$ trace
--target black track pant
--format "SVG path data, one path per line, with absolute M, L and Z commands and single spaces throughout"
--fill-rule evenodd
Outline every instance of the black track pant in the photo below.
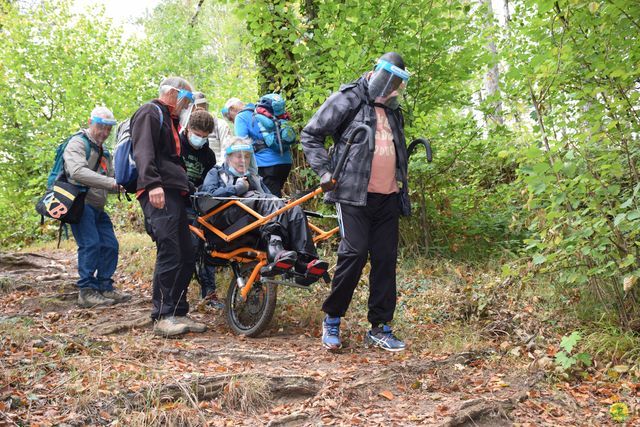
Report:
M 139 199 L 145 218 L 145 225 L 147 232 L 156 243 L 157 251 L 156 261 L 153 276 L 153 308 L 151 318 L 156 319 L 169 315 L 182 316 L 187 314 L 189 310 L 187 299 L 187 289 L 195 268 L 195 256 L 188 226 L 185 199 L 178 190 L 165 189 L 165 207 L 161 209 L 154 208 L 149 201 L 147 192 L 143 193 Z
M 285 249 L 307 255 L 307 259 L 317 259 L 317 253 L 311 232 L 308 226 L 307 219 L 300 205 L 288 209 L 258 229 L 261 240 L 260 248 L 265 250 L 271 234 L 276 234 L 282 237 Z M 244 226 L 256 220 L 239 207 L 233 206 L 216 215 L 213 225 L 229 234 Z M 261 215 L 266 216 L 285 206 L 284 202 L 272 195 L 251 191 L 244 194 L 241 202 Z
M 291 164 L 282 164 L 266 167 L 259 167 L 258 170 L 259 175 L 263 178 L 264 183 L 274 196 L 281 197 L 281 191 L 287 179 L 292 166 Z
M 371 267 L 369 279 L 368 320 L 374 326 L 390 322 L 393 318 L 396 305 L 396 271 L 399 217 L 399 203 L 397 193 L 388 195 L 369 193 L 366 206 L 360 207 L 343 204 L 336 204 L 340 222 L 342 239 L 338 249 L 338 261 L 332 284 L 332 290 L 322 306 L 323 311 L 333 317 L 343 317 L 349 306 L 367 260 L 370 255 Z

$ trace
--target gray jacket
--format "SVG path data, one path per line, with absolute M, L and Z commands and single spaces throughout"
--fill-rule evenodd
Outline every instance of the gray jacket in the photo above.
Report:
M 375 132 L 376 126 L 376 117 L 374 104 L 368 100 L 368 81 L 363 77 L 355 82 L 341 87 L 339 91 L 332 94 L 324 103 L 301 132 L 301 143 L 307 160 L 315 172 L 320 176 L 327 172 L 333 171 L 346 146 L 347 141 L 356 127 L 363 124 L 370 126 Z M 355 137 L 342 171 L 338 179 L 336 188 L 325 196 L 325 201 L 343 203 L 356 206 L 366 206 L 367 190 L 370 177 L 373 154 L 369 149 L 365 132 L 361 132 Z M 396 180 L 401 183 L 399 201 L 402 214 L 408 216 L 410 212 L 410 204 L 408 196 L 408 183 L 407 179 L 408 157 L 404 129 L 404 119 L 400 108 L 394 110 L 385 108 L 393 135 L 393 139 L 396 152 Z M 335 145 L 328 152 L 324 145 L 326 136 L 331 136 Z
M 73 137 L 69 142 L 63 154 L 65 172 L 70 183 L 81 186 L 90 187 L 85 202 L 96 209 L 103 210 L 106 203 L 108 193 L 112 191 L 115 181 L 112 159 L 109 153 L 105 150 L 103 155 L 105 160 L 103 163 L 107 169 L 100 166 L 94 171 L 96 164 L 99 160 L 99 146 L 90 136 L 86 130 L 82 130 L 85 136 L 89 139 L 91 148 L 89 159 L 86 158 L 86 148 L 84 139 L 79 135 Z

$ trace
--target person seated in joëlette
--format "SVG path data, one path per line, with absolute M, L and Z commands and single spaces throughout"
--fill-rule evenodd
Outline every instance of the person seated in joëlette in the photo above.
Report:
M 266 248 L 269 264 L 261 270 L 261 274 L 266 277 L 272 272 L 283 272 L 295 267 L 296 283 L 307 286 L 315 282 L 327 272 L 328 262 L 319 260 L 305 214 L 300 206 L 295 206 L 279 215 L 259 228 L 261 246 Z M 242 203 L 264 216 L 268 215 L 285 206 L 282 200 L 271 194 L 258 173 L 252 143 L 246 139 L 234 137 L 225 151 L 225 159 L 222 165 L 212 168 L 207 175 L 197 196 L 208 195 L 214 197 L 237 197 L 242 199 Z M 229 227 L 239 219 L 237 214 L 245 211 L 238 210 L 232 214 L 224 215 L 224 211 L 215 220 L 214 225 L 221 229 Z

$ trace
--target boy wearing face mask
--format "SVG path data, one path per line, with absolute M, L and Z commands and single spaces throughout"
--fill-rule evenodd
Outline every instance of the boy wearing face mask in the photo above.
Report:
M 181 147 L 181 156 L 187 172 L 187 176 L 192 190 L 201 186 L 207 174 L 216 164 L 216 157 L 209 144 L 209 136 L 214 128 L 214 118 L 205 110 L 199 109 L 192 112 L 185 129 L 180 135 Z M 201 240 L 192 234 L 192 240 L 196 256 L 196 272 L 201 288 L 201 296 L 207 299 L 207 304 L 218 309 L 223 308 L 223 303 L 217 298 L 215 280 L 215 268 L 200 261 L 204 255 Z M 195 224 L 197 213 L 188 205 L 187 212 L 190 223 Z
M 186 168 L 188 179 L 193 188 L 197 188 L 203 183 L 204 179 L 209 171 L 216 163 L 216 156 L 209 146 L 208 135 L 212 132 L 214 125 L 213 118 L 206 110 L 195 110 L 191 114 L 187 125 L 185 131 L 180 134 L 181 150 L 181 156 Z

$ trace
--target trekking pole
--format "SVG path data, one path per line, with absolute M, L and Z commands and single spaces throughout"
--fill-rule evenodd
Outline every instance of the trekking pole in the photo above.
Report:
M 355 128 L 351 135 L 346 142 L 344 151 L 340 157 L 331 177 L 332 181 L 336 184 L 345 163 L 351 146 L 356 135 L 361 132 L 366 132 L 367 134 L 369 150 L 372 151 L 375 149 L 375 144 L 374 133 L 370 126 L 364 125 L 360 125 Z M 320 186 L 315 189 L 315 190 L 308 192 L 295 200 L 289 202 L 286 206 L 289 208 L 300 204 L 324 192 Z M 270 216 L 279 214 L 280 210 L 270 214 Z M 286 207 L 281 209 L 287 209 Z
M 425 149 L 426 156 L 427 162 L 431 163 L 433 159 L 432 154 L 432 150 L 431 145 L 429 140 L 425 138 L 417 138 L 412 141 L 408 147 L 407 152 L 408 150 L 408 158 L 413 154 L 415 150 L 418 145 L 422 145 Z

